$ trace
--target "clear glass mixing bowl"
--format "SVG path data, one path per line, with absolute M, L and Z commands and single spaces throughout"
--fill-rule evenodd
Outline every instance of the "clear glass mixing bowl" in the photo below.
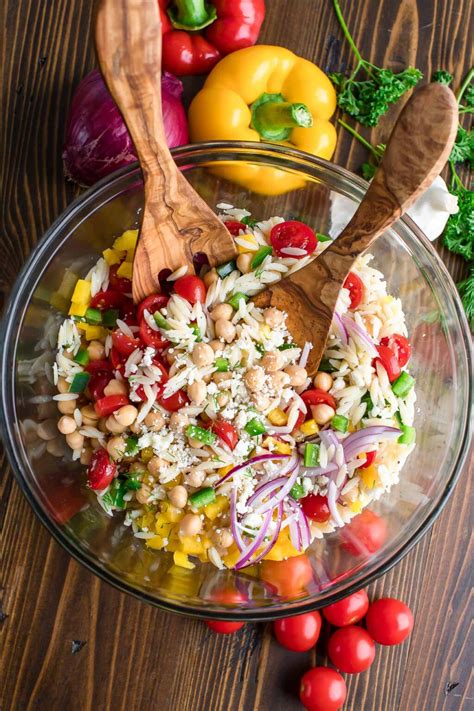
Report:
M 411 370 L 417 381 L 417 446 L 403 469 L 400 483 L 371 509 L 387 521 L 388 535 L 384 546 L 373 555 L 351 555 L 342 548 L 338 532 L 314 543 L 307 553 L 312 569 L 311 581 L 280 583 L 295 576 L 292 566 L 280 567 L 276 580 L 255 568 L 238 574 L 198 563 L 192 571 L 173 566 L 172 554 L 149 550 L 122 524 L 121 515 L 110 519 L 79 484 L 80 467 L 61 446 L 59 439 L 48 445 L 34 434 L 38 422 L 58 415 L 50 400 L 54 390 L 50 377 L 58 326 L 67 305 L 61 294 L 75 276 L 84 275 L 115 236 L 138 223 L 143 198 L 141 174 L 136 165 L 111 175 L 81 196 L 53 225 L 31 255 L 14 287 L 1 330 L 2 364 L 2 426 L 7 453 L 20 486 L 39 518 L 71 555 L 108 582 L 141 599 L 177 612 L 206 617 L 264 619 L 296 613 L 323 606 L 366 585 L 400 560 L 429 528 L 447 501 L 468 450 L 471 394 L 470 334 L 455 287 L 432 246 L 409 219 L 401 221 L 374 245 L 375 264 L 385 273 L 390 292 L 402 298 L 412 345 Z M 239 143 L 216 143 L 183 147 L 174 151 L 175 160 L 199 193 L 213 207 L 220 201 L 247 208 L 262 220 L 277 214 L 287 218 L 300 218 L 325 234 L 338 219 L 341 202 L 351 205 L 361 199 L 367 183 L 342 168 L 288 148 Z M 268 198 L 222 178 L 222 170 L 231 160 L 256 170 L 264 166 L 287 171 L 298 190 Z M 215 600 L 215 590 L 224 587 L 237 587 L 242 601 L 224 606 Z

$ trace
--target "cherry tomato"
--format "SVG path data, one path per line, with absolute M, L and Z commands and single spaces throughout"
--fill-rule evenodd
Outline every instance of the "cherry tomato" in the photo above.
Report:
M 191 303 L 194 304 L 198 302 L 203 303 L 206 297 L 206 287 L 203 281 L 198 277 L 194 275 L 186 275 L 181 277 L 174 282 L 174 289 L 177 294 Z
M 359 468 L 365 469 L 369 467 L 374 461 L 376 457 L 376 451 L 370 451 L 366 453 L 365 454 L 366 458 L 366 462 L 365 463 L 360 465 Z
M 277 641 L 284 647 L 292 651 L 299 652 L 307 651 L 315 645 L 319 637 L 321 628 L 321 617 L 319 611 L 315 611 L 291 617 L 285 618 L 278 620 L 273 623 L 274 631 Z
M 120 315 L 122 320 L 130 326 L 137 326 L 138 324 L 136 313 L 136 309 L 134 304 L 132 300 L 125 297 L 120 308 Z
M 382 338 L 380 342 L 381 345 L 390 348 L 397 358 L 400 368 L 406 365 L 410 358 L 411 354 L 411 347 L 407 338 L 400 334 L 392 334 L 391 336 Z
M 305 673 L 301 679 L 299 694 L 301 702 L 308 711 L 338 711 L 344 704 L 347 694 L 347 688 L 344 678 L 336 671 L 328 667 L 313 667 Z
M 293 431 L 297 430 L 304 422 L 306 418 L 305 413 L 299 411 L 297 417 Z
M 113 367 L 109 360 L 101 359 L 99 360 L 95 360 L 89 361 L 89 363 L 85 366 L 85 370 L 92 375 L 97 372 L 102 371 L 112 371 Z
M 345 550 L 353 555 L 373 553 L 380 549 L 386 540 L 387 532 L 387 525 L 384 519 L 383 519 L 371 511 L 366 509 L 341 530 L 342 545 Z
M 146 346 L 150 346 L 159 349 L 165 348 L 169 343 L 162 335 L 160 331 L 156 331 L 150 327 L 143 317 L 140 324 L 140 328 L 139 332 L 140 338 Z
M 64 479 L 64 472 L 51 466 L 38 472 L 38 483 L 44 497 L 44 502 L 52 517 L 58 524 L 63 525 L 67 522 L 87 504 L 87 499 L 81 487 L 80 480 L 76 478 L 68 479 Z
M 361 304 L 364 288 L 363 283 L 359 276 L 353 272 L 349 272 L 349 273 L 345 280 L 344 285 L 343 283 L 344 288 L 348 289 L 350 294 L 350 310 L 354 310 Z
M 237 622 L 218 620 L 212 621 L 205 621 L 206 625 L 212 630 L 217 633 L 224 634 L 232 634 L 237 631 L 244 627 L 245 623 L 241 622 Z
M 327 521 L 331 516 L 327 501 L 327 497 L 317 494 L 309 494 L 301 499 L 300 503 L 305 514 L 309 518 L 314 521 L 322 523 Z
M 315 233 L 309 226 L 300 221 L 292 220 L 275 225 L 270 232 L 270 239 L 274 252 L 280 257 L 291 257 L 299 259 L 311 254 L 315 251 L 318 241 Z M 304 254 L 295 255 L 284 251 L 289 248 L 295 248 L 304 250 Z
M 108 290 L 99 292 L 91 299 L 90 306 L 93 308 L 97 308 L 103 311 L 116 308 L 120 309 L 122 307 L 124 300 L 124 296 L 120 291 L 109 289 Z
M 144 316 L 144 311 L 146 310 L 153 315 L 157 311 L 162 308 L 168 303 L 169 297 L 165 295 L 161 294 L 152 294 L 144 299 L 139 305 L 137 311 L 137 318 L 138 322 L 141 322 Z
M 230 234 L 234 236 L 239 236 L 240 232 L 246 230 L 246 225 L 238 221 L 229 220 L 224 222 L 225 226 L 230 233 Z
M 413 615 L 409 607 L 399 600 L 392 598 L 383 598 L 376 601 L 370 605 L 366 618 L 366 623 L 368 632 L 377 643 L 384 645 L 397 645 L 404 641 L 409 635 L 413 629 L 414 621 Z
M 374 366 L 377 361 L 380 362 L 386 371 L 390 382 L 394 382 L 399 376 L 401 372 L 401 369 L 396 356 L 390 348 L 379 344 L 376 348 L 379 355 L 373 362 Z
M 170 412 L 175 412 L 182 408 L 182 407 L 190 402 L 186 394 L 183 390 L 179 390 L 168 398 L 158 397 L 158 401 L 160 405 Z
M 120 264 L 116 264 L 109 267 L 109 283 L 111 288 L 122 293 L 131 293 L 132 289 L 132 284 L 130 279 L 123 277 L 117 276 L 117 271 L 121 265 Z
M 234 588 L 228 587 L 213 590 L 209 596 L 210 599 L 225 605 L 232 606 L 246 600 L 245 596 L 238 590 Z M 245 623 L 241 622 L 226 621 L 220 620 L 215 620 L 211 621 L 206 621 L 207 626 L 215 632 L 223 634 L 231 634 L 237 631 L 243 627 Z
M 91 396 L 93 400 L 98 400 L 104 397 L 104 389 L 113 378 L 112 370 L 108 370 L 102 371 L 98 370 L 92 374 L 88 384 L 88 388 Z
M 235 448 L 239 440 L 238 434 L 234 426 L 228 422 L 224 420 L 217 420 L 211 423 L 210 430 L 215 433 L 232 451 Z
M 153 364 L 161 370 L 161 381 L 155 383 L 157 391 L 157 398 L 161 397 L 164 390 L 165 385 L 168 380 L 168 373 L 164 365 L 155 358 L 153 358 Z M 139 396 L 142 401 L 147 401 L 148 398 L 142 385 L 139 385 L 136 390 L 136 394 Z
M 365 615 L 369 607 L 369 600 L 365 590 L 361 590 L 337 602 L 330 605 L 323 609 L 323 615 L 328 622 L 337 627 L 343 627 L 354 624 L 362 619 Z
M 121 331 L 117 330 L 112 333 L 112 340 L 113 344 L 116 349 L 121 355 L 128 356 L 135 350 L 141 346 L 141 343 L 139 339 L 130 337 Z
M 116 474 L 117 468 L 115 463 L 110 458 L 109 454 L 105 449 L 101 448 L 94 452 L 87 471 L 88 487 L 94 490 L 104 490 L 112 481 Z
M 278 561 L 263 560 L 261 564 L 261 569 L 260 574 L 262 579 L 270 584 L 275 588 L 278 595 L 282 597 L 296 597 L 302 593 L 306 586 L 313 578 L 313 571 L 309 559 L 305 554 L 293 557 L 286 560 Z
M 323 403 L 328 405 L 330 405 L 335 411 L 337 407 L 335 399 L 329 393 L 324 391 L 317 388 L 312 388 L 301 394 L 301 396 L 306 405 L 312 406 Z
M 110 360 L 114 370 L 118 370 L 122 373 L 124 370 L 124 365 L 127 358 L 121 354 L 116 348 L 112 347 L 109 354 Z
M 353 625 L 341 628 L 335 631 L 329 639 L 328 648 L 328 655 L 332 663 L 340 670 L 346 673 L 358 673 L 366 670 L 373 663 L 375 656 L 375 645 L 373 639 L 366 630 L 361 627 Z
M 129 404 L 129 399 L 124 395 L 110 395 L 97 400 L 94 406 L 97 413 L 100 417 L 107 417 L 120 408 L 124 406 Z

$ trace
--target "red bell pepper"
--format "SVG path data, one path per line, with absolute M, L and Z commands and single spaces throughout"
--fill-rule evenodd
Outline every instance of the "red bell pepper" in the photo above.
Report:
M 163 69 L 177 75 L 201 74 L 209 72 L 222 56 L 242 48 L 253 45 L 257 40 L 265 14 L 264 0 L 212 0 L 208 3 L 203 0 L 158 0 L 162 25 L 163 41 Z

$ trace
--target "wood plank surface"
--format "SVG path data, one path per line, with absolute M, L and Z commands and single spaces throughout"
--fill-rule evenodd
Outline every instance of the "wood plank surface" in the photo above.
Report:
M 298 655 L 287 652 L 273 642 L 269 625 L 248 625 L 232 638 L 213 636 L 204 625 L 149 607 L 109 587 L 68 557 L 38 522 L 15 483 L 4 456 L 0 455 L 0 505 L 2 544 L 0 603 L 0 710 L 21 711 L 28 709 L 82 711 L 101 709 L 153 711 L 290 711 L 302 708 L 297 699 L 298 678 L 312 662 L 325 660 L 316 652 Z M 4 0 L 0 5 L 2 111 L 0 115 L 1 209 L 0 294 L 6 295 L 23 261 L 42 234 L 79 191 L 64 180 L 60 155 L 67 111 L 75 85 L 94 64 L 90 31 L 93 0 Z M 473 647 L 469 632 L 472 555 L 472 459 L 446 508 L 431 531 L 397 567 L 371 587 L 371 595 L 394 595 L 407 601 L 415 612 L 416 624 L 411 638 L 401 647 L 380 649 L 370 672 L 350 678 L 346 708 L 355 711 L 466 711 L 474 707 L 474 692 L 471 675 Z M 370 60 L 397 70 L 411 62 L 427 75 L 441 67 L 454 73 L 456 85 L 472 64 L 473 0 L 365 0 L 358 2 L 342 1 L 343 12 L 358 44 Z M 325 70 L 337 70 L 352 62 L 328 0 L 267 0 L 268 12 L 261 41 L 283 45 L 317 62 Z M 366 157 L 364 149 L 341 133 L 335 161 L 355 171 Z M 465 263 L 439 248 L 455 280 L 462 277 Z M 390 112 L 377 129 L 364 133 L 375 142 L 384 139 L 394 114 Z

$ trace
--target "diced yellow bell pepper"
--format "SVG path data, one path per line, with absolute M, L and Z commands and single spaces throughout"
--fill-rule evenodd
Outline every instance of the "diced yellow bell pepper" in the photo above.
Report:
M 132 276 L 132 264 L 129 262 L 122 262 L 122 263 L 117 270 L 117 276 L 131 280 Z
M 163 548 L 164 546 L 164 540 L 161 535 L 156 535 L 151 538 L 146 540 L 146 546 L 155 550 L 159 550 Z
M 350 504 L 350 508 L 352 512 L 359 513 L 362 509 L 362 505 L 360 501 L 358 499 Z
M 359 470 L 359 474 L 365 486 L 370 489 L 373 489 L 377 484 L 379 482 L 378 469 L 377 465 L 371 464 L 370 466 L 364 469 Z
M 114 249 L 121 251 L 127 251 L 135 248 L 137 242 L 138 236 L 138 230 L 126 230 L 122 235 L 115 239 L 113 245 Z
M 112 248 L 109 248 L 103 251 L 103 256 L 108 265 L 111 266 L 120 263 L 124 257 L 124 253 L 119 251 Z
M 91 282 L 84 279 L 79 279 L 77 282 L 72 295 L 71 300 L 74 303 L 80 304 L 89 303 L 91 296 Z
M 127 251 L 125 259 L 126 262 L 133 262 L 135 252 L 135 248 L 131 248 L 133 249 L 127 250 Z
M 69 309 L 69 315 L 74 316 L 81 317 L 85 316 L 88 306 L 87 304 L 80 304 L 71 302 L 71 305 Z
M 164 514 L 156 514 L 155 527 L 155 532 L 165 538 L 169 538 L 173 527 L 171 522 L 167 520 Z
M 54 292 L 51 296 L 50 301 L 51 306 L 59 311 L 64 314 L 67 313 L 70 303 L 70 299 L 66 299 L 63 295 L 58 292 Z
M 180 551 L 188 555 L 198 555 L 204 553 L 204 547 L 202 544 L 202 542 L 197 540 L 197 537 L 193 536 L 179 536 L 180 544 Z
M 79 322 L 76 324 L 78 329 L 83 331 L 85 339 L 89 341 L 94 340 L 99 340 L 103 338 L 107 335 L 105 330 L 100 326 L 83 323 Z
M 258 242 L 256 238 L 253 234 L 246 234 L 238 236 L 250 244 L 255 248 L 239 245 L 241 244 L 236 244 L 237 248 L 239 254 L 252 253 L 258 250 Z
M 275 426 L 284 426 L 288 423 L 288 418 L 286 414 L 283 410 L 279 408 L 275 408 L 268 414 L 268 418 L 271 423 Z
M 262 445 L 263 447 L 275 452 L 279 454 L 291 454 L 292 448 L 290 444 L 281 441 L 272 437 L 268 437 L 264 439 Z
M 182 567 L 186 569 L 191 569 L 195 568 L 195 564 L 190 561 L 187 554 L 177 551 L 173 555 L 174 562 L 177 566 Z
M 152 447 L 147 447 L 143 449 L 142 449 L 140 453 L 140 458 L 142 462 L 147 463 L 153 458 L 154 454 Z
M 234 465 L 231 464 L 231 465 L 226 466 L 219 469 L 218 468 L 218 473 L 221 478 L 227 474 L 233 467 Z
M 171 523 L 176 523 L 182 520 L 184 516 L 184 511 L 173 506 L 169 506 L 169 507 L 163 514 L 166 520 Z
M 150 511 L 145 513 L 140 517 L 138 517 L 136 521 L 138 526 L 143 529 L 152 529 L 154 525 L 155 519 L 154 514 Z
M 306 436 L 310 436 L 319 432 L 319 428 L 317 424 L 314 419 L 310 419 L 302 424 L 299 428 L 302 433 Z
M 227 568 L 233 568 L 237 562 L 240 556 L 240 552 L 236 545 L 232 544 L 227 553 L 222 559 Z
M 276 542 L 272 549 L 268 552 L 264 559 L 279 561 L 296 556 L 301 555 L 301 551 L 297 551 L 292 544 L 289 537 L 288 529 L 283 529 L 280 533 Z
M 229 505 L 229 501 L 227 497 L 220 495 L 218 495 L 215 500 L 215 501 L 203 507 L 203 511 L 206 517 L 213 521 L 220 514 L 228 509 Z

